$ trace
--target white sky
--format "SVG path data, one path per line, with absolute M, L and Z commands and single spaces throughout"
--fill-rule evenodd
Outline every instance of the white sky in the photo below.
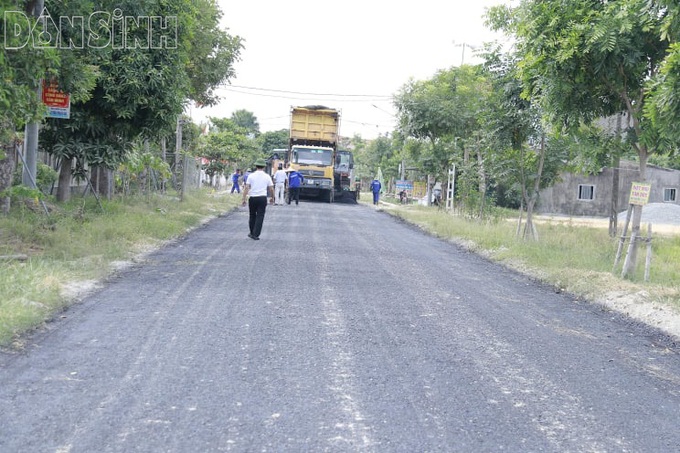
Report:
M 411 78 L 421 80 L 431 78 L 437 70 L 460 65 L 463 55 L 463 43 L 474 46 L 493 39 L 494 35 L 485 28 L 482 17 L 486 7 L 507 2 L 500 0 L 426 0 L 397 2 L 382 0 L 341 0 L 333 2 L 302 0 L 218 0 L 223 13 L 223 24 L 230 34 L 241 36 L 245 41 L 242 58 L 235 66 L 237 77 L 231 80 L 231 86 L 219 90 L 221 101 L 217 107 L 199 109 L 194 107 L 188 112 L 197 123 L 209 117 L 229 117 L 233 111 L 243 109 L 253 112 L 257 118 L 262 132 L 289 128 L 290 106 L 323 105 L 341 110 L 340 136 L 359 135 L 368 140 L 392 131 L 395 125 L 391 97 Z M 466 64 L 475 62 L 471 49 L 466 46 L 464 57 Z

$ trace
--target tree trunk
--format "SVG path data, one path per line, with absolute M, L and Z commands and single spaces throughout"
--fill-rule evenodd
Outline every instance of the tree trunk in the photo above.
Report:
M 532 212 L 533 210 L 533 203 L 530 203 L 527 207 L 527 216 L 526 221 L 523 232 L 523 239 L 527 239 L 531 238 L 533 240 L 538 241 L 538 233 L 533 222 Z
M 160 145 L 161 151 L 161 158 L 163 163 L 166 163 L 167 156 L 167 152 L 166 148 L 167 144 L 166 137 L 161 137 Z M 161 193 L 165 193 L 166 191 L 166 179 L 163 175 L 160 189 Z
M 617 223 L 618 219 L 618 212 L 619 208 L 618 203 L 619 194 L 620 164 L 620 157 L 617 151 L 612 160 L 612 168 L 613 172 L 612 177 L 612 192 L 610 208 L 609 229 L 609 237 L 616 237 L 618 227 Z
M 640 236 L 640 226 L 643 206 L 639 205 L 634 205 L 633 212 L 630 243 L 622 272 L 622 278 L 630 278 L 634 275 L 637 263 L 638 239 Z M 641 148 L 639 151 L 639 163 L 640 167 L 639 172 L 640 178 L 640 182 L 646 182 L 646 171 L 647 161 L 649 156 L 646 148 Z
M 521 159 L 519 180 L 520 178 L 521 197 L 520 216 L 518 220 L 518 224 L 516 234 L 519 238 L 522 231 L 522 216 L 525 211 L 525 206 L 528 200 L 528 192 L 525 164 L 524 148 L 521 146 L 519 150 Z M 523 240 L 525 235 L 522 235 Z
M 460 213 L 467 216 L 468 202 L 470 195 L 471 187 L 470 180 L 471 180 L 469 163 L 470 159 L 470 153 L 465 141 L 463 145 L 463 164 L 461 168 L 459 181 L 461 182 L 460 186 Z
M 481 220 L 483 218 L 485 203 L 485 197 L 486 189 L 487 185 L 486 180 L 483 157 L 481 149 L 478 144 L 477 152 L 478 170 L 478 175 L 479 179 L 478 184 L 478 188 L 480 196 L 480 207 L 479 216 Z
M 104 197 L 108 200 L 111 200 L 112 194 L 112 171 L 105 167 L 99 166 L 92 168 L 91 177 L 91 182 L 94 189 L 100 196 Z
M 15 168 L 15 158 L 14 147 L 12 143 L 11 147 L 7 145 L 3 146 L 3 153 L 5 154 L 5 158 L 0 161 L 0 193 L 12 186 L 13 176 Z M 5 215 L 9 214 L 11 203 L 11 196 L 4 196 L 0 198 L 0 212 Z
M 546 151 L 545 134 L 541 138 L 541 143 L 539 153 L 539 162 L 536 174 L 536 178 L 534 182 L 534 186 L 530 195 L 527 201 L 527 216 L 526 225 L 524 233 L 524 238 L 525 240 L 530 232 L 532 239 L 538 240 L 538 233 L 533 223 L 533 209 L 537 201 L 540 188 L 540 184 L 544 165 Z
M 613 172 L 612 177 L 612 195 L 610 208 L 609 231 L 610 238 L 616 237 L 617 233 L 618 210 L 619 208 L 618 204 L 619 192 L 619 181 L 620 153 L 616 149 L 612 158 L 612 168 Z M 621 139 L 622 121 L 622 114 L 617 115 L 616 132 L 617 141 Z
M 148 166 L 145 166 L 143 170 L 138 174 L 138 184 L 139 190 L 141 194 L 148 194 L 150 175 L 150 171 Z M 148 139 L 144 139 L 144 152 L 148 155 L 150 152 L 150 144 Z
M 524 206 L 524 199 L 522 199 L 520 208 L 516 232 L 516 237 L 519 237 L 520 235 L 523 220 Z
M 71 194 L 72 169 L 73 159 L 62 157 L 61 161 L 58 184 L 56 196 L 57 201 L 62 202 L 66 202 L 70 200 Z
M 147 192 L 147 187 L 149 176 L 148 167 L 146 167 L 137 175 L 138 177 L 138 189 L 141 194 L 146 194 Z

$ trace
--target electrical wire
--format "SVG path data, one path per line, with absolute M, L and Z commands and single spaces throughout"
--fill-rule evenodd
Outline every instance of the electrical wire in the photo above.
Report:
M 220 88 L 225 91 L 233 93 L 255 96 L 284 99 L 288 99 L 304 101 L 310 101 L 309 97 L 299 97 L 302 96 L 325 97 L 322 99 L 315 99 L 314 102 L 361 102 L 376 103 L 391 102 L 394 98 L 390 95 L 358 94 L 309 93 L 285 90 L 252 87 L 237 85 L 221 84 Z M 354 121 L 343 117 L 343 122 L 379 128 L 393 128 L 393 125 L 378 124 L 359 121 Z M 285 115 L 280 117 L 272 117 L 259 120 L 261 122 L 272 122 L 272 120 L 287 118 Z M 373 104 L 370 105 L 388 114 L 388 111 L 379 108 Z
M 298 95 L 313 96 L 320 96 L 343 97 L 362 97 L 382 99 L 392 99 L 392 95 L 364 94 L 343 94 L 323 93 L 319 93 L 303 92 L 283 90 L 264 88 L 244 86 L 239 85 L 221 84 L 220 87 L 225 88 L 235 88 L 251 90 L 270 92 L 292 94 Z
M 234 93 L 257 96 L 284 99 L 309 100 L 309 97 L 290 96 L 262 93 L 249 92 L 227 87 L 221 89 Z M 384 98 L 376 98 L 354 99 L 337 99 L 328 97 L 330 98 L 317 99 L 319 101 L 342 102 L 377 102 L 384 101 Z

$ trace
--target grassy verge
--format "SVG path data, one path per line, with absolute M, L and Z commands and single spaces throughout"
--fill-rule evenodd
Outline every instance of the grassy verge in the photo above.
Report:
M 103 203 L 103 212 L 94 199 L 78 199 L 69 204 L 54 206 L 48 218 L 44 212 L 23 207 L 15 208 L 9 216 L 0 217 L 0 315 L 0 345 L 7 345 L 24 333 L 49 319 L 70 302 L 69 289 L 77 282 L 97 281 L 112 272 L 112 263 L 131 259 L 135 256 L 166 241 L 179 237 L 208 218 L 235 207 L 241 197 L 214 194 L 207 190 L 190 193 L 181 203 L 175 196 L 157 195 Z M 26 260 L 16 259 L 26 255 Z
M 661 303 L 675 311 L 680 311 L 680 268 L 677 263 L 680 259 L 680 237 L 656 235 L 652 242 L 652 255 L 649 282 L 644 281 L 646 246 L 641 246 L 638 255 L 637 273 L 633 279 L 625 280 L 620 278 L 621 263 L 613 273 L 618 239 L 610 238 L 606 228 L 591 227 L 564 222 L 542 222 L 538 224 L 540 241 L 524 241 L 517 238 L 517 212 L 508 211 L 504 217 L 488 222 L 465 219 L 431 207 L 393 203 L 387 198 L 388 205 L 383 205 L 382 209 L 439 237 L 451 240 L 487 257 L 555 286 L 556 290 L 569 292 L 591 300 L 601 300 L 613 295 L 639 295 L 646 301 Z M 368 193 L 360 199 L 364 203 L 370 202 Z

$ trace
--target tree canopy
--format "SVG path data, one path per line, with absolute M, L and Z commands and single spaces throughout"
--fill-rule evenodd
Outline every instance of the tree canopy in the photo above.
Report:
M 583 122 L 589 122 L 626 110 L 632 119 L 631 144 L 637 151 L 642 164 L 646 163 L 649 153 L 660 149 L 659 132 L 644 115 L 645 104 L 649 99 L 649 88 L 657 76 L 668 48 L 668 42 L 661 39 L 664 10 L 657 4 L 643 0 L 625 0 L 613 2 L 594 2 L 587 0 L 549 0 L 540 2 L 524 0 L 517 8 L 497 7 L 495 18 L 502 17 L 501 11 L 505 8 L 506 22 L 497 21 L 496 25 L 504 28 L 516 37 L 516 52 L 520 59 L 519 74 L 525 85 L 524 97 L 530 97 L 540 104 L 544 113 L 555 125 L 576 128 Z
M 72 96 L 71 118 L 67 126 L 65 121 L 49 121 L 49 129 L 65 129 L 50 135 L 47 151 L 62 138 L 90 144 L 80 152 L 93 163 L 115 165 L 116 154 L 124 154 L 119 145 L 139 135 L 151 137 L 173 130 L 177 118 L 187 101 L 192 100 L 209 105 L 217 101 L 212 90 L 234 76 L 234 64 L 239 58 L 242 40 L 219 29 L 220 10 L 214 0 L 163 2 L 128 0 L 123 2 L 106 0 L 95 2 L 83 0 L 79 2 L 46 2 L 45 7 L 52 17 L 87 17 L 93 11 L 121 11 L 125 16 L 141 18 L 162 18 L 169 30 L 167 40 L 159 43 L 149 39 L 151 22 L 142 22 L 135 27 L 126 25 L 125 43 L 110 31 L 111 23 L 104 23 L 89 32 L 103 41 L 72 48 L 35 48 L 28 46 L 15 50 L 3 48 L 0 69 L 10 82 L 0 95 L 17 108 L 8 109 L 9 120 L 18 125 L 27 118 L 41 116 L 42 112 L 32 84 L 44 77 L 49 77 Z M 74 31 L 65 27 L 60 33 L 62 43 L 77 38 L 68 34 Z M 111 149 L 112 156 L 101 151 L 107 147 Z
M 588 0 L 522 0 L 517 7 L 497 6 L 489 14 L 489 22 L 498 29 L 502 29 L 515 36 L 515 51 L 518 58 L 518 74 L 524 85 L 523 96 L 541 107 L 542 114 L 558 132 L 592 124 L 597 119 L 625 111 L 632 122 L 627 134 L 628 143 L 636 152 L 640 167 L 640 179 L 645 181 L 647 164 L 650 154 L 672 152 L 675 127 L 669 125 L 669 116 L 675 107 L 671 101 L 673 92 L 673 76 L 668 76 L 668 68 L 673 66 L 674 48 L 668 39 L 677 28 L 676 11 L 659 3 L 645 0 L 623 0 L 608 2 L 595 2 Z M 635 206 L 633 220 L 633 239 L 638 234 L 640 226 L 641 206 Z M 634 269 L 637 248 L 633 247 L 623 273 L 629 276 Z
M 256 117 L 253 113 L 249 111 L 244 109 L 240 109 L 233 112 L 231 116 L 231 120 L 237 125 L 243 128 L 253 137 L 257 137 L 260 133 L 259 127 L 260 129 L 259 123 Z

